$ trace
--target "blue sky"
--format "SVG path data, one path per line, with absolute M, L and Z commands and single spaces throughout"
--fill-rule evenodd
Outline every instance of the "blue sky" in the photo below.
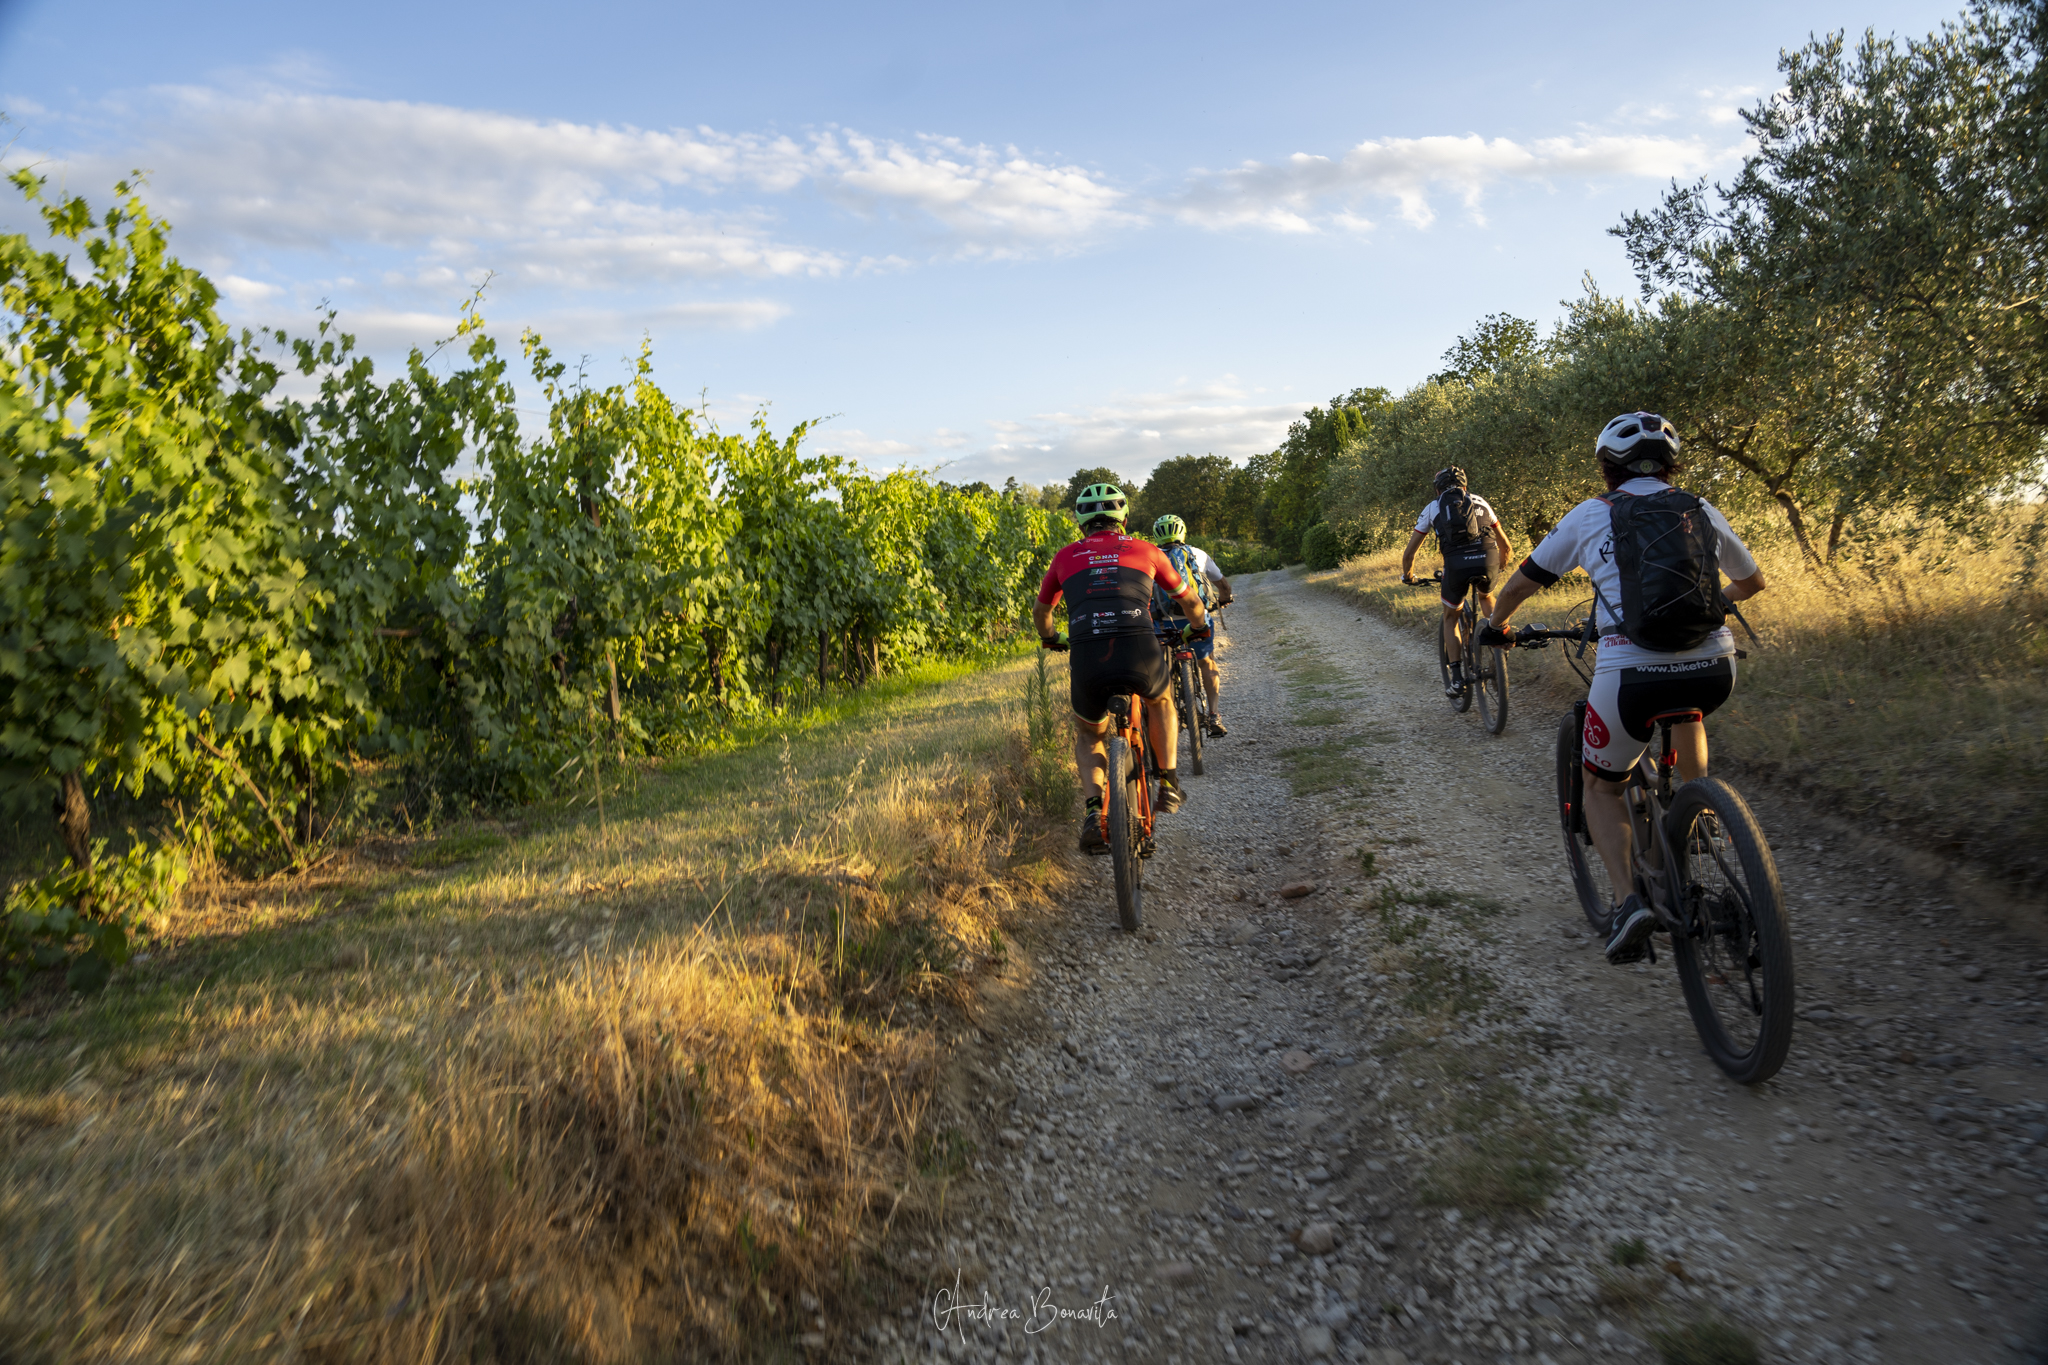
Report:
M 1736 111 L 1774 87 L 1778 50 L 1834 28 L 1926 33 L 1958 7 L 1879 0 L 1641 4 L 948 5 L 387 3 L 323 6 L 0 0 L 0 104 L 11 124 L 7 155 L 99 200 L 130 166 L 150 171 L 149 200 L 176 225 L 176 249 L 223 284 L 233 319 L 303 330 L 325 299 L 380 357 L 444 336 L 471 286 L 495 271 L 483 311 L 508 346 L 528 324 L 608 383 L 650 334 L 660 381 L 734 423 L 765 402 L 776 425 L 829 415 L 817 443 L 878 467 L 946 465 L 946 478 L 1045 481 L 1100 463 L 1135 477 L 1183 452 L 1245 456 L 1276 444 L 1301 408 L 1358 385 L 1408 386 L 1480 315 L 1505 310 L 1550 323 L 1588 271 L 1610 293 L 1634 287 L 1608 227 L 1675 177 L 1726 175 L 1743 149 Z

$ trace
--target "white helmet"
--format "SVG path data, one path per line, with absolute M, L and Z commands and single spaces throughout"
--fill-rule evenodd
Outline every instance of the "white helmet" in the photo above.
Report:
M 1674 426 L 1660 415 L 1646 412 L 1632 412 L 1615 417 L 1605 426 L 1596 443 L 1596 455 L 1601 461 L 1619 466 L 1633 473 L 1648 475 L 1674 467 L 1680 450 L 1680 440 Z

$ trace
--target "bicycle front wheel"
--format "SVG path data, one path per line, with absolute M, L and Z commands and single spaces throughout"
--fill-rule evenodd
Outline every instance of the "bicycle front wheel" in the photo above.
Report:
M 1584 702 L 1571 707 L 1560 720 L 1555 753 L 1557 795 L 1568 864 L 1573 885 L 1584 915 L 1597 933 L 1604 935 L 1608 929 L 1615 900 L 1605 864 L 1592 844 L 1583 809 L 1584 772 L 1582 754 Z
M 1702 777 L 1681 787 L 1665 822 L 1669 840 L 1680 867 L 1680 925 L 1672 940 L 1678 973 L 1689 1009 L 1706 1050 L 1720 1068 L 1739 1083 L 1756 1084 L 1776 1074 L 1788 1055 L 1793 1029 L 1794 989 L 1792 949 L 1782 889 L 1771 848 L 1745 800 L 1723 780 Z
M 1498 737 L 1504 731 L 1508 713 L 1508 678 L 1505 651 L 1496 647 L 1478 649 L 1479 674 L 1472 686 L 1477 693 L 1482 719 L 1489 733 Z
M 1125 931 L 1138 931 L 1142 920 L 1142 830 L 1136 786 L 1147 779 L 1140 763 L 1123 734 L 1113 734 L 1108 743 L 1108 826 L 1119 920 Z
M 1178 660 L 1176 666 L 1176 686 L 1180 723 L 1188 738 L 1192 773 L 1197 776 L 1204 775 L 1203 736 L 1197 690 L 1199 683 L 1194 674 L 1194 666 L 1189 660 Z

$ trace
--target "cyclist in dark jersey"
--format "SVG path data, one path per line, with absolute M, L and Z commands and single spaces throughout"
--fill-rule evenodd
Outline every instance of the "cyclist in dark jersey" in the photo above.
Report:
M 1469 493 L 1465 471 L 1453 465 L 1438 472 L 1434 481 L 1436 496 L 1423 510 L 1403 554 L 1401 568 L 1402 582 L 1414 585 L 1412 566 L 1418 548 L 1430 533 L 1436 534 L 1443 559 L 1441 588 L 1443 644 L 1451 675 L 1445 694 L 1455 697 L 1468 685 L 1462 670 L 1463 643 L 1460 611 L 1468 588 L 1476 594 L 1479 615 L 1492 611 L 1492 581 L 1513 550 L 1494 510 L 1485 499 Z
M 1070 696 L 1076 722 L 1074 754 L 1085 808 L 1080 828 L 1081 849 L 1092 852 L 1103 847 L 1100 814 L 1107 778 L 1108 701 L 1118 693 L 1133 693 L 1151 702 L 1163 698 L 1170 683 L 1168 655 L 1153 627 L 1152 594 L 1155 582 L 1178 604 L 1198 637 L 1206 637 L 1210 627 L 1200 598 L 1156 545 L 1124 533 L 1129 503 L 1120 487 L 1098 483 L 1082 489 L 1075 506 L 1085 538 L 1058 551 L 1041 584 L 1032 618 L 1045 648 L 1069 649 L 1053 630 L 1052 610 L 1063 595 L 1067 603 L 1071 639 Z M 1146 707 L 1147 739 L 1161 765 L 1160 813 L 1172 813 L 1183 802 L 1175 768 L 1179 721 L 1171 705 Z

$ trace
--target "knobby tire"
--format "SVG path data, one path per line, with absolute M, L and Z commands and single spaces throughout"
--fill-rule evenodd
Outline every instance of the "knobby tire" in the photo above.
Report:
M 1736 790 L 1720 779 L 1702 778 L 1686 784 L 1676 795 L 1666 823 L 1670 843 L 1684 870 L 1680 883 L 1682 931 L 1673 935 L 1674 956 L 1687 1004 L 1707 1052 L 1725 1073 L 1745 1086 L 1767 1080 L 1781 1069 L 1791 1046 L 1795 997 L 1793 955 L 1782 887 L 1770 846 L 1747 803 Z
M 1582 739 L 1585 704 L 1581 701 L 1565 712 L 1559 722 L 1555 760 L 1559 814 L 1572 881 L 1582 910 L 1595 932 L 1604 936 L 1608 929 L 1615 898 L 1605 865 L 1592 844 L 1583 809 L 1583 790 L 1586 780 L 1582 755 Z
M 1137 932 L 1142 922 L 1142 866 L 1141 847 L 1143 835 L 1134 785 L 1146 779 L 1126 737 L 1117 732 L 1109 739 L 1107 807 L 1110 843 L 1119 920 L 1125 931 Z
M 1200 776 L 1204 774 L 1202 718 L 1198 709 L 1196 688 L 1198 683 L 1192 662 L 1187 660 L 1176 660 L 1176 684 L 1181 725 L 1189 737 L 1191 767 L 1193 775 Z
M 1495 646 L 1477 649 L 1481 663 L 1479 680 L 1474 686 L 1478 692 L 1481 715 L 1487 731 L 1496 736 L 1502 734 L 1507 723 L 1509 686 L 1505 651 Z M 1473 647 L 1468 646 L 1468 655 Z

